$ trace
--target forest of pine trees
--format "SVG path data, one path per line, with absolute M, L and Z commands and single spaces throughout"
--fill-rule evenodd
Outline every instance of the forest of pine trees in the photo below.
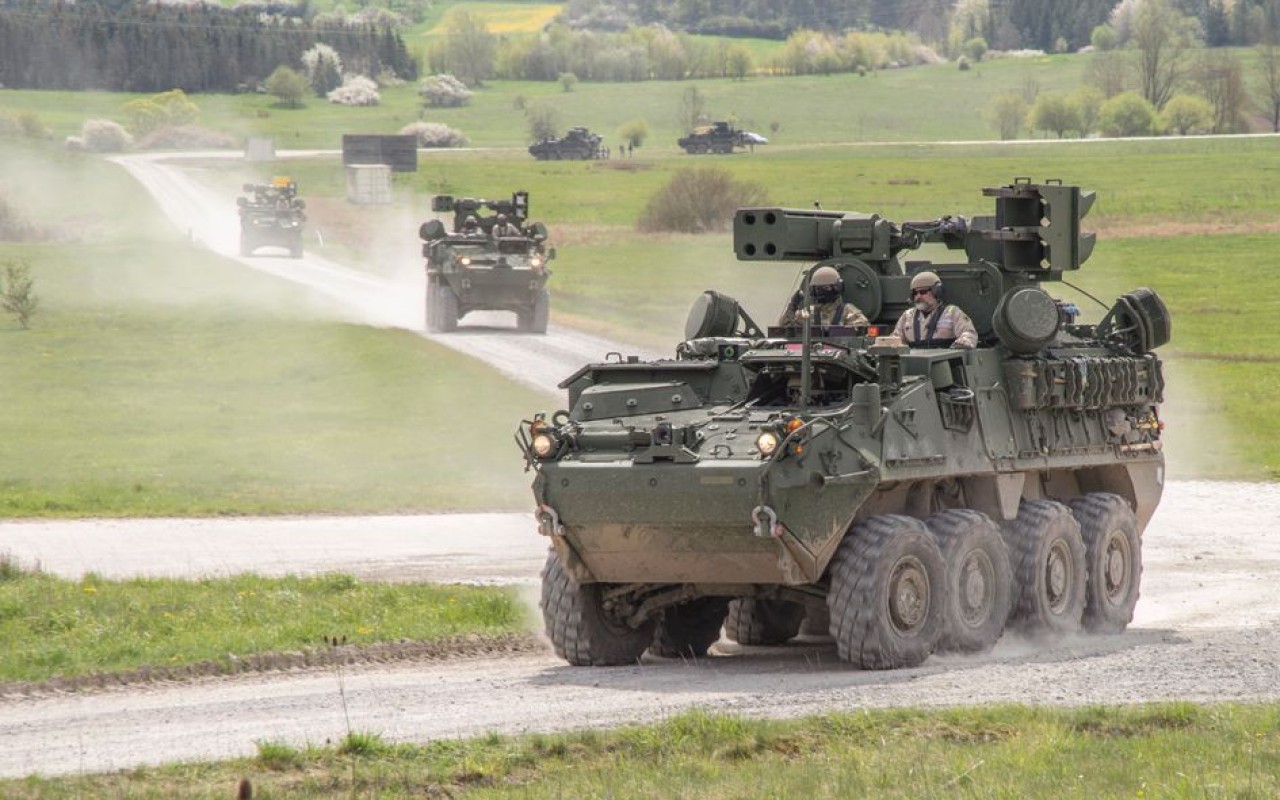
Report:
M 417 78 L 417 66 L 398 32 L 389 26 L 331 22 L 317 25 L 295 15 L 266 13 L 267 6 L 242 6 L 231 10 L 205 4 L 171 5 L 125 2 L 107 3 L 36 0 L 0 0 L 0 85 L 10 88 L 157 92 L 177 88 L 189 92 L 231 92 L 258 85 L 279 65 L 300 67 L 302 53 L 319 41 L 338 51 L 348 71 L 376 77 L 386 70 L 407 81 Z

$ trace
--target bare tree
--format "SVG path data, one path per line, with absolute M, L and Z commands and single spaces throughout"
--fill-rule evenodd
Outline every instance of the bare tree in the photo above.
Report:
M 1258 60 L 1259 80 L 1257 86 L 1260 106 L 1262 106 L 1272 125 L 1273 132 L 1280 132 L 1280 46 L 1277 45 L 1275 33 L 1271 31 L 1266 38 L 1256 49 Z
M 1217 48 L 1203 52 L 1196 66 L 1195 80 L 1203 95 L 1213 106 L 1214 120 L 1213 127 L 1214 133 L 1233 133 L 1245 131 L 1249 128 L 1245 113 L 1249 100 L 1244 78 L 1244 70 L 1240 59 L 1228 50 Z
M 1168 101 L 1190 69 L 1189 56 L 1199 45 L 1201 37 L 1198 23 L 1182 14 L 1166 0 L 1144 0 L 1135 13 L 1132 41 L 1138 53 L 1139 74 L 1141 95 L 1158 110 Z
M 492 76 L 497 45 L 496 37 L 488 30 L 487 26 L 479 16 L 465 11 L 459 11 L 450 15 L 445 51 L 450 71 L 469 86 L 483 86 L 483 81 Z
M 699 125 L 707 123 L 706 105 L 707 99 L 705 94 L 695 86 L 688 86 L 682 93 L 678 113 L 678 123 L 685 132 L 691 131 Z
M 1131 67 L 1129 52 L 1113 51 L 1097 51 L 1092 54 L 1086 69 L 1086 80 L 1102 92 L 1104 99 L 1108 99 L 1125 91 Z

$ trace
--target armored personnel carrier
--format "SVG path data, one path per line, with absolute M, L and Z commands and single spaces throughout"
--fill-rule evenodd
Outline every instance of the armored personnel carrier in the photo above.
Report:
M 260 247 L 273 246 L 286 248 L 294 259 L 303 256 L 303 225 L 306 219 L 305 202 L 297 197 L 297 184 L 287 177 L 275 177 L 270 184 L 244 184 L 242 190 L 250 196 L 237 198 L 241 229 L 239 251 L 241 256 L 250 256 Z
M 917 666 L 936 650 L 984 651 L 1011 625 L 1033 635 L 1122 631 L 1132 619 L 1141 577 L 1141 535 L 1160 499 L 1164 476 L 1160 416 L 1164 382 L 1156 349 L 1170 338 L 1169 312 L 1150 288 L 1119 297 L 1097 324 L 1079 323 L 1075 306 L 1049 294 L 1053 284 L 1090 257 L 1095 237 L 1079 230 L 1095 196 L 1074 186 L 1021 180 L 982 192 L 995 201 L 995 216 L 895 223 L 874 214 L 776 208 L 740 208 L 733 224 L 737 258 L 807 262 L 801 289 L 821 266 L 840 271 L 845 301 L 857 304 L 870 320 L 866 327 L 817 326 L 806 316 L 797 328 L 760 328 L 732 298 L 709 290 L 696 300 L 674 359 L 650 361 L 622 357 L 587 365 L 565 380 L 566 408 L 522 423 L 516 437 L 534 477 L 537 523 L 552 544 L 543 574 L 541 606 L 555 652 L 573 665 L 624 665 L 642 656 L 701 656 L 724 633 L 741 644 L 779 644 L 805 629 L 829 632 L 840 658 L 867 670 Z M 912 277 L 927 269 L 941 277 L 935 291 L 970 315 L 980 340 L 973 349 L 910 348 L 890 332 L 909 304 Z M 927 243 L 942 256 L 959 249 L 966 258 L 939 262 L 905 259 Z
M 569 129 L 563 137 L 544 139 L 530 146 L 528 151 L 538 160 L 580 160 L 603 159 L 607 155 L 600 135 L 591 133 L 587 127 L 574 127 Z
M 765 144 L 769 141 L 761 135 L 734 128 L 730 123 L 722 121 L 697 127 L 687 135 L 678 139 L 677 144 L 689 154 L 726 154 L 733 153 L 735 149 L 753 147 L 757 144 Z
M 456 330 L 459 319 L 474 310 L 514 311 L 520 331 L 545 334 L 548 325 L 550 298 L 546 283 L 552 273 L 547 264 L 555 257 L 555 248 L 546 246 L 547 230 L 541 222 L 528 223 L 528 192 L 518 191 L 508 200 L 487 200 L 440 195 L 433 198 L 432 209 L 438 213 L 453 213 L 452 231 L 440 220 L 429 220 L 419 227 L 426 272 L 426 325 L 429 332 L 450 332 Z

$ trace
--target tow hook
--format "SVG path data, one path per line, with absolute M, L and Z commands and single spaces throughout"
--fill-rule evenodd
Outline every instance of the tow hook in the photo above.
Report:
M 550 537 L 557 536 L 563 536 L 565 532 L 564 527 L 560 522 L 557 512 L 549 505 L 544 504 L 538 507 L 536 517 L 540 534 Z
M 761 505 L 755 507 L 751 512 L 755 536 L 763 538 L 772 538 L 780 535 L 781 529 L 778 523 L 776 512 L 769 506 Z

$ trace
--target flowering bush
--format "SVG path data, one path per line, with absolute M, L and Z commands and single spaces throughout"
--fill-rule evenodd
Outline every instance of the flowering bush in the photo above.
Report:
M 428 148 L 461 147 L 468 144 L 468 138 L 459 131 L 441 123 L 417 122 L 405 126 L 398 132 L 402 135 L 415 135 L 419 147 Z
M 375 106 L 379 104 L 380 100 L 377 84 L 370 78 L 360 75 L 348 75 L 342 85 L 328 93 L 327 97 L 330 103 L 352 106 Z

